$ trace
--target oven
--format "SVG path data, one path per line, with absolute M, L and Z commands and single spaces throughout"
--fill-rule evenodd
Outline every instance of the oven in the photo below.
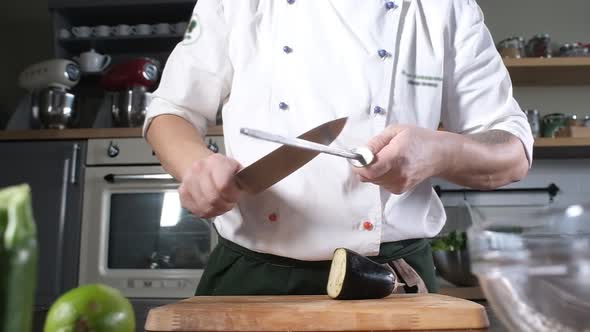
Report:
M 216 244 L 217 239 L 211 220 L 196 217 L 181 207 L 177 189 L 179 185 L 161 166 L 148 144 L 141 138 L 103 139 L 89 140 L 86 160 L 79 270 L 79 284 L 102 283 L 120 290 L 124 296 L 131 298 L 185 298 L 193 295 L 211 251 Z M 224 153 L 223 136 L 207 136 L 209 148 L 219 153 Z

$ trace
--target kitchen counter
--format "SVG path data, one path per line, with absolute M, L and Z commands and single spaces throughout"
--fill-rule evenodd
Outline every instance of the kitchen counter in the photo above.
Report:
M 0 130 L 0 141 L 20 141 L 43 140 L 66 140 L 85 139 L 108 138 L 141 138 L 141 128 L 83 128 L 81 129 L 67 129 L 61 130 L 53 129 L 31 130 Z M 534 151 L 534 159 L 554 159 L 577 158 L 590 158 L 590 138 L 579 138 L 561 137 L 559 138 L 537 138 L 535 142 Z M 208 135 L 215 136 L 223 136 L 223 126 L 211 126 L 208 131 Z
M 66 129 L 62 130 L 54 129 L 26 130 L 0 130 L 0 141 L 43 140 L 59 140 L 82 139 L 111 138 L 142 138 L 142 128 L 81 128 L 79 129 Z M 208 135 L 215 136 L 220 136 L 224 134 L 221 126 L 214 126 L 209 128 Z

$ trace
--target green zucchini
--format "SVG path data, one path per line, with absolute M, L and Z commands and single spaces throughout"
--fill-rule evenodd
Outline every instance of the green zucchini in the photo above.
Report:
M 327 293 L 332 299 L 344 300 L 377 299 L 391 295 L 397 285 L 396 277 L 393 271 L 351 250 L 343 248 L 339 248 L 335 250 L 332 261 L 327 286 Z
M 28 332 L 32 330 L 32 322 L 37 273 L 37 264 L 38 254 L 36 232 L 31 203 L 31 191 L 28 185 L 24 184 L 5 188 L 0 190 L 0 317 L 0 332 Z

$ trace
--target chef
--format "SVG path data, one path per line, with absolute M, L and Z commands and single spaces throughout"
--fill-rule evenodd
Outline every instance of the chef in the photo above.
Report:
M 400 292 L 437 292 L 437 286 L 428 239 L 438 234 L 445 223 L 445 211 L 429 180 L 436 177 L 471 188 L 492 189 L 523 179 L 531 166 L 533 140 L 527 119 L 513 97 L 510 77 L 485 25 L 482 13 L 475 0 L 198 0 L 184 39 L 171 53 L 145 119 L 144 134 L 166 170 L 181 182 L 179 190 L 182 206 L 201 217 L 213 218 L 219 239 L 197 288 L 196 295 L 325 294 L 331 258 L 335 248 L 346 247 L 391 268 L 405 285 Z M 262 193 L 252 195 L 241 191 L 234 180 L 237 172 L 280 146 L 241 135 L 240 128 L 255 128 L 293 138 L 325 122 L 348 116 L 347 124 L 332 145 L 344 148 L 366 146 L 376 155 L 369 167 L 355 168 L 343 158 L 322 154 Z M 212 153 L 203 142 L 209 124 L 213 124 L 219 109 L 222 113 L 226 155 Z

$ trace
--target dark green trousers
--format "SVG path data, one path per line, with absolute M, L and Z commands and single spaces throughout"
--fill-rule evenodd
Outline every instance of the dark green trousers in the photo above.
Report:
M 323 295 L 327 293 L 326 288 L 331 261 L 304 261 L 254 252 L 227 240 L 219 236 L 219 243 L 211 254 L 203 275 L 197 288 L 195 295 L 199 296 L 208 295 Z M 418 240 L 408 240 L 381 244 L 379 256 L 368 257 L 381 264 L 397 259 L 402 258 L 422 277 L 430 293 L 436 293 L 438 289 L 430 246 L 428 241 L 424 239 Z M 407 293 L 416 292 L 411 289 L 406 289 Z

